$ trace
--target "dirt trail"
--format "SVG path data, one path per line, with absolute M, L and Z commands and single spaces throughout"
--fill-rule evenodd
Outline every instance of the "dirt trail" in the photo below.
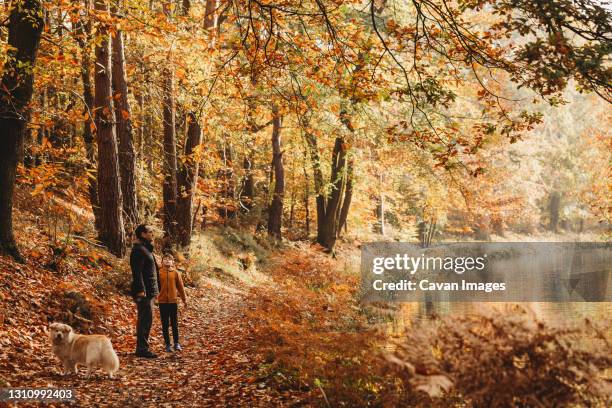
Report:
M 118 354 L 121 366 L 117 378 L 110 380 L 99 369 L 90 379 L 86 379 L 83 370 L 77 375 L 61 376 L 59 372 L 60 364 L 50 353 L 40 356 L 42 368 L 48 364 L 48 372 L 31 373 L 26 377 L 16 374 L 10 385 L 17 386 L 71 388 L 75 390 L 77 401 L 75 406 L 160 407 L 186 406 L 209 407 L 260 407 L 291 406 L 299 403 L 299 398 L 288 393 L 283 395 L 268 387 L 263 378 L 257 378 L 257 366 L 261 361 L 255 352 L 250 335 L 248 319 L 243 312 L 244 295 L 229 287 L 225 291 L 217 285 L 196 289 L 188 289 L 189 308 L 185 310 L 181 308 L 179 314 L 182 352 L 163 353 L 163 342 L 157 308 L 151 334 L 151 349 L 161 357 L 152 360 L 137 358 L 133 355 L 133 333 L 125 333 L 124 340 L 113 338 L 113 344 Z M 50 404 L 47 406 L 56 406 L 64 404 Z

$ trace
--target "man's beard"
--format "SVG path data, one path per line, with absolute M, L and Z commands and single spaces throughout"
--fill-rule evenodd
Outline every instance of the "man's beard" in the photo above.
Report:
M 148 240 L 144 238 L 141 238 L 141 240 L 144 246 L 151 252 L 153 252 L 154 248 L 151 240 Z

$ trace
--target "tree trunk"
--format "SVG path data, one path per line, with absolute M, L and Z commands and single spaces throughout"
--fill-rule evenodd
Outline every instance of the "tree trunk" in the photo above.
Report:
M 249 147 L 247 156 L 245 156 L 243 163 L 243 168 L 245 173 L 241 196 L 241 210 L 248 212 L 252 209 L 254 201 L 255 187 L 254 179 L 253 175 L 255 151 L 254 143 L 255 133 L 263 129 L 263 127 L 259 127 L 256 122 L 255 113 L 257 105 L 257 99 L 253 96 L 248 96 L 246 99 L 247 110 L 246 117 L 246 127 L 245 131 L 246 135 L 247 143 Z M 257 77 L 252 73 L 250 84 L 253 89 L 257 86 Z
M 379 192 L 378 196 L 376 200 L 377 201 L 376 210 L 376 215 L 378 222 L 375 228 L 376 232 L 383 236 L 387 235 L 386 234 L 385 215 L 386 208 L 385 207 L 385 199 L 383 191 L 383 178 L 382 171 L 379 175 Z
M 332 190 L 325 206 L 325 212 L 322 223 L 317 235 L 317 242 L 331 252 L 333 251 L 337 237 L 339 210 L 344 189 L 346 177 L 346 155 L 347 151 L 343 137 L 337 137 L 332 155 L 332 161 L 331 178 Z
M 555 191 L 550 194 L 549 200 L 549 205 L 548 207 L 550 220 L 549 223 L 549 227 L 550 231 L 554 232 L 558 232 L 558 228 L 559 218 L 561 206 L 561 193 Z
M 217 10 L 219 6 L 219 0 L 206 0 L 206 6 L 204 22 L 204 28 L 208 30 L 213 29 L 217 27 L 218 19 L 218 14 Z
M 40 148 L 43 142 L 45 137 L 47 137 L 48 132 L 44 119 L 38 132 L 38 144 Z M 39 91 L 40 95 L 40 106 L 42 112 L 47 112 L 47 91 L 46 87 Z M 45 153 L 39 148 L 35 160 L 36 165 L 40 165 L 46 161 Z
M 345 191 L 343 202 L 340 211 L 338 222 L 337 236 L 340 237 L 341 232 L 344 227 L 346 232 L 347 226 L 347 219 L 352 199 L 353 189 L 353 171 L 354 164 L 352 159 L 348 162 Z
M 128 90 L 125 65 L 123 34 L 119 29 L 115 34 L 112 41 L 112 80 L 115 104 L 116 129 L 117 133 L 119 153 L 119 162 L 121 181 L 121 188 L 123 199 L 123 208 L 126 224 L 126 230 L 131 231 L 138 221 L 137 203 L 135 181 L 135 153 L 133 143 L 133 131 L 130 106 L 128 100 Z
M 94 113 L 98 151 L 98 196 L 101 214 L 101 222 L 100 239 L 102 243 L 106 245 L 110 252 L 119 257 L 123 256 L 125 252 L 125 235 L 122 210 L 122 196 L 121 192 L 117 141 L 114 124 L 114 111 L 112 94 L 111 48 L 110 37 L 103 25 L 100 29 L 102 40 L 95 48 L 96 59 L 95 80 Z M 108 7 L 104 0 L 95 0 L 95 9 L 104 14 L 108 13 Z
M 99 205 L 98 194 L 96 163 L 96 155 L 94 143 L 94 136 L 92 130 L 94 125 L 92 115 L 92 110 L 94 106 L 94 102 L 93 89 L 91 81 L 91 62 L 88 57 L 83 56 L 81 72 L 83 82 L 84 94 L 84 100 L 87 106 L 87 118 L 84 125 L 83 137 L 86 151 L 86 155 L 91 171 L 92 176 L 89 181 L 88 191 L 94 217 L 95 230 L 99 232 L 101 228 L 101 214 Z
M 94 124 L 93 119 L 94 93 L 91 78 L 91 73 L 92 61 L 90 53 L 91 50 L 90 45 L 91 25 L 89 20 L 84 24 L 82 20 L 77 22 L 76 27 L 77 41 L 81 49 L 81 77 L 83 84 L 83 98 L 85 105 L 84 109 L 85 117 L 83 132 L 83 139 L 86 151 L 86 156 L 88 163 L 88 170 L 92 176 L 89 180 L 88 191 L 91 206 L 94 217 L 94 222 L 95 228 L 98 233 L 101 231 L 101 213 L 98 200 L 98 194 L 95 145 L 93 132 Z M 89 10 L 90 2 L 86 0 L 85 5 L 86 9 Z
M 249 157 L 245 157 L 243 163 L 243 167 L 245 174 L 242 188 L 240 197 L 241 201 L 241 211 L 248 212 L 253 208 L 254 192 L 255 188 L 254 185 L 253 168 L 254 156 L 253 152 L 249 153 Z
M 278 107 L 273 107 L 273 114 L 272 148 L 273 156 L 272 165 L 274 177 L 274 189 L 268 215 L 268 235 L 272 236 L 279 240 L 281 239 L 281 232 L 283 209 L 284 187 L 285 189 L 284 171 L 281 146 L 281 130 L 282 118 L 278 111 Z
M 254 202 L 255 188 L 255 184 L 253 175 L 254 167 L 255 148 L 253 147 L 255 134 L 263 129 L 273 123 L 273 120 L 261 125 L 257 124 L 253 115 L 255 108 L 255 101 L 251 98 L 247 99 L 248 110 L 247 117 L 246 136 L 248 140 L 249 150 L 243 161 L 244 177 L 240 197 L 241 211 L 245 212 L 249 212 L 252 208 Z M 256 86 L 256 81 L 252 81 L 252 85 Z
M 290 180 L 291 187 L 289 213 L 289 217 L 288 221 L 287 226 L 290 230 L 294 227 L 293 226 L 295 211 L 295 201 L 296 196 L 295 179 L 295 161 L 291 164 L 293 164 L 291 171 L 291 182 Z
M 184 16 L 188 16 L 191 8 L 191 4 L 190 0 L 182 0 L 182 13 Z
M 155 131 L 152 125 L 154 118 L 152 105 L 153 101 L 150 76 L 145 73 L 144 84 L 145 91 L 144 100 L 145 111 L 141 113 L 145 123 L 149 124 L 146 128 L 143 135 L 143 145 L 142 150 L 144 163 L 147 170 L 152 173 L 154 171 L 153 164 L 153 150 L 155 135 Z
M 326 202 L 325 193 L 323 190 L 323 177 L 316 138 L 313 134 L 308 131 L 308 123 L 304 118 L 302 121 L 302 125 L 304 129 L 304 136 L 309 147 L 311 163 L 313 170 L 313 175 L 315 191 L 317 222 L 317 231 L 319 231 L 323 228 L 323 224 L 325 217 L 325 208 Z
M 310 186 L 310 181 L 308 176 L 307 165 L 307 153 L 305 149 L 304 152 L 303 170 L 305 182 L 304 196 L 305 220 L 305 228 L 306 238 L 308 239 L 310 232 L 310 208 L 309 204 Z
M 317 215 L 317 242 L 329 252 L 333 252 L 339 229 L 345 225 L 353 193 L 352 182 L 352 163 L 347 167 L 347 146 L 343 137 L 336 137 L 332 158 L 330 182 L 332 189 L 328 199 L 323 190 L 323 179 L 316 139 L 308 130 L 308 122 L 302 118 L 302 125 L 307 144 L 309 148 L 313 169 L 313 175 L 316 193 Z
M 172 244 L 176 242 L 177 235 L 176 210 L 177 188 L 177 168 L 175 122 L 175 109 L 173 79 L 173 74 L 169 68 L 164 71 L 164 102 L 163 108 L 164 130 L 164 141 L 163 145 L 164 153 L 164 173 L 163 196 L 164 219 L 163 221 L 164 229 L 168 243 Z
M 429 233 L 427 241 L 427 246 L 429 247 L 434 236 L 436 228 L 437 222 L 436 218 L 434 217 L 431 221 L 430 226 Z
M 23 148 L 26 121 L 29 116 L 29 105 L 33 91 L 33 69 L 44 23 L 42 18 L 43 14 L 43 8 L 40 0 L 26 0 L 19 2 L 13 2 L 8 23 L 8 46 L 7 57 L 0 86 L 0 126 L 3 136 L 3 147 L 0 151 L 0 253 L 13 256 L 16 260 L 23 261 L 14 238 L 12 219 L 13 197 L 18 159 Z
M 202 140 L 202 132 L 201 127 L 195 115 L 190 112 L 187 136 L 184 153 L 184 159 L 177 177 L 178 189 L 177 206 L 178 240 L 179 244 L 185 247 L 190 244 L 193 227 L 193 218 L 192 211 L 194 195 L 197 187 L 197 183 L 199 167 L 199 157 L 196 150 L 200 145 Z
M 234 205 L 235 203 L 235 183 L 234 179 L 232 146 L 224 140 L 224 145 L 219 151 L 219 156 L 223 158 L 223 167 L 217 173 L 217 179 L 220 181 L 221 187 L 219 192 L 220 198 L 217 208 L 218 214 L 225 220 L 235 218 L 236 212 Z
M 145 132 L 144 111 L 145 111 L 144 104 L 144 97 L 142 89 L 135 93 L 135 98 L 137 102 L 138 108 L 138 113 L 140 118 L 137 133 L 137 139 L 135 149 L 136 155 L 136 159 L 141 165 L 143 157 L 143 149 L 145 136 Z
M 171 189 L 174 188 L 175 203 L 175 218 L 176 226 L 170 236 L 176 235 L 173 241 L 186 248 L 190 243 L 193 230 L 193 200 L 197 186 L 199 166 L 199 159 L 195 153 L 202 140 L 202 132 L 199 120 L 199 113 L 192 111 L 180 116 L 186 120 L 187 136 L 184 147 L 183 157 L 181 161 L 180 169 L 177 168 L 176 159 L 176 136 L 170 137 L 170 132 L 165 130 L 164 146 L 166 152 L 166 143 L 169 150 L 165 153 L 168 160 L 174 157 L 174 168 L 177 173 L 174 180 L 168 179 L 164 186 L 168 184 L 165 196 L 171 197 Z M 207 0 L 205 9 L 211 8 L 211 12 L 205 18 L 205 28 L 213 28 L 216 24 L 216 1 Z M 182 0 L 182 12 L 185 16 L 189 15 L 191 4 L 189 0 Z M 174 105 L 173 90 L 166 94 L 169 105 Z M 170 139 L 173 139 L 174 153 L 170 152 Z M 170 204 L 166 213 L 167 218 L 173 210 Z M 169 222 L 167 231 L 173 230 Z M 174 124 L 172 133 L 176 133 L 176 128 Z M 172 123 L 176 114 L 172 112 Z M 171 170 L 172 164 L 170 163 L 168 170 Z M 171 187 L 171 183 L 175 183 L 175 187 Z
M 376 214 L 378 221 L 376 230 L 380 235 L 384 236 L 386 235 L 385 224 L 385 202 L 383 193 L 381 192 L 378 197 L 378 202 L 376 208 Z

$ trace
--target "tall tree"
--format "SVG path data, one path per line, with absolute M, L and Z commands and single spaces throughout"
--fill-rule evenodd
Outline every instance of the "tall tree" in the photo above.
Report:
M 119 164 L 121 180 L 121 188 L 123 199 L 123 208 L 126 224 L 126 229 L 131 230 L 138 222 L 137 202 L 135 180 L 135 153 L 133 141 L 133 130 L 130 105 L 128 99 L 128 88 L 126 71 L 125 66 L 124 36 L 122 30 L 117 30 L 112 37 L 112 81 L 114 96 L 116 127 L 118 141 L 119 155 Z M 118 6 L 114 5 L 112 10 L 116 12 Z
M 255 168 L 255 134 L 273 123 L 274 119 L 262 124 L 258 124 L 255 115 L 257 101 L 255 96 L 245 96 L 247 109 L 245 133 L 246 133 L 248 148 L 243 161 L 244 176 L 240 196 L 241 211 L 247 212 L 251 210 L 254 204 L 255 188 L 254 170 Z M 250 83 L 254 89 L 257 85 L 256 77 L 252 75 Z
M 193 200 L 197 186 L 198 175 L 199 171 L 199 156 L 195 154 L 202 141 L 202 133 L 199 116 L 194 110 L 185 115 L 188 123 L 187 135 L 181 160 L 176 178 L 177 185 L 176 206 L 176 226 L 177 242 L 182 246 L 188 246 L 190 242 L 193 228 Z M 217 24 L 217 15 L 216 10 L 218 6 L 218 0 L 206 0 L 206 12 L 204 24 L 204 29 L 209 30 L 214 29 Z M 184 0 L 183 5 L 183 14 L 189 15 L 190 2 Z M 214 46 L 215 36 L 212 32 L 210 47 Z
M 349 158 L 347 165 L 346 174 L 346 181 L 344 197 L 340 210 L 338 221 L 338 227 L 336 233 L 337 237 L 340 237 L 343 227 L 346 231 L 347 227 L 347 220 L 353 194 L 353 182 L 354 166 L 354 162 L 353 158 Z
M 120 257 L 125 254 L 125 235 L 122 210 L 122 197 L 120 185 L 120 177 L 117 142 L 114 123 L 114 107 L 112 95 L 111 40 L 107 28 L 103 24 L 100 28 L 101 40 L 96 46 L 95 51 L 96 59 L 94 109 L 94 119 L 96 127 L 96 137 L 98 149 L 98 193 L 101 215 L 101 229 L 99 233 L 100 241 L 114 254 Z M 95 9 L 103 14 L 108 14 L 108 5 L 104 0 L 95 0 Z
M 178 192 L 177 197 L 177 207 L 176 216 L 178 228 L 178 243 L 184 247 L 190 244 L 193 226 L 193 199 L 199 172 L 199 156 L 196 154 L 202 140 L 202 130 L 195 114 L 191 113 L 188 116 L 188 130 L 184 150 L 184 155 L 177 177 Z
M 324 196 L 320 199 L 325 203 L 321 206 L 322 213 L 318 212 L 317 217 L 321 219 L 317 233 L 317 242 L 323 246 L 329 251 L 333 251 L 336 241 L 338 235 L 340 210 L 342 206 L 343 195 L 346 194 L 347 168 L 347 155 L 348 147 L 343 137 L 336 137 L 331 162 L 331 173 L 330 177 L 331 191 L 329 196 Z M 319 199 L 325 192 L 318 192 L 317 199 Z
M 281 232 L 283 209 L 283 203 L 285 188 L 285 184 L 284 169 L 282 157 L 281 133 L 282 117 L 277 106 L 273 106 L 272 112 L 273 118 L 273 126 L 271 142 L 272 142 L 272 152 L 273 156 L 272 163 L 272 172 L 274 180 L 274 187 L 271 201 L 268 213 L 268 234 L 278 239 L 281 239 Z
M 352 199 L 353 189 L 353 184 L 354 162 L 352 158 L 349 158 L 346 167 L 344 177 L 344 192 L 342 202 L 339 207 L 339 211 L 337 223 L 336 237 L 340 236 L 342 228 L 346 228 L 348 215 Z M 354 139 L 355 129 L 353 124 L 351 115 L 349 115 L 346 109 L 342 109 L 340 113 L 340 119 L 350 133 L 350 134 Z M 353 75 L 358 74 L 361 69 L 359 64 L 357 68 L 353 73 Z M 352 97 L 351 101 L 352 107 L 356 104 L 355 100 Z
M 351 158 L 347 162 L 348 146 L 344 137 L 340 136 L 335 139 L 334 148 L 332 152 L 331 163 L 330 184 L 331 190 L 328 194 L 325 189 L 323 175 L 316 137 L 311 133 L 308 115 L 303 115 L 300 119 L 300 124 L 304 131 L 304 135 L 310 154 L 311 164 L 313 168 L 313 176 L 316 194 L 317 226 L 317 242 L 332 253 L 340 230 L 346 223 L 353 192 L 353 165 Z
M 308 174 L 308 168 L 307 164 L 308 160 L 308 153 L 306 147 L 303 152 L 303 160 L 302 167 L 304 178 L 305 184 L 305 188 L 303 194 L 303 199 L 305 214 L 305 235 L 307 239 L 310 235 L 310 208 L 309 204 L 310 198 L 310 182 Z
M 217 151 L 222 161 L 222 166 L 217 173 L 217 179 L 221 186 L 219 192 L 220 202 L 217 209 L 218 213 L 224 220 L 236 218 L 236 209 L 234 205 L 236 196 L 236 184 L 233 167 L 233 148 L 231 144 L 228 140 L 223 140 L 223 146 Z M 227 135 L 226 139 L 230 139 Z
M 177 202 L 177 167 L 176 144 L 175 105 L 174 93 L 173 72 L 168 68 L 164 70 L 163 87 L 164 100 L 163 103 L 163 133 L 164 169 L 163 196 L 163 212 L 164 216 L 163 223 L 167 244 L 172 244 L 176 243 L 177 233 L 177 222 L 176 218 Z
M 101 217 L 98 196 L 95 143 L 93 130 L 94 126 L 93 118 L 94 96 L 94 92 L 91 77 L 92 62 L 91 53 L 91 19 L 78 18 L 75 28 L 75 38 L 81 50 L 81 76 L 83 87 L 84 114 L 85 118 L 83 130 L 83 137 L 90 174 L 92 175 L 89 181 L 88 192 L 93 214 L 96 231 L 101 231 Z M 89 14 L 91 4 L 89 0 L 84 0 L 85 13 Z
M 245 131 L 249 147 L 243 160 L 243 167 L 244 175 L 240 195 L 240 210 L 244 212 L 248 212 L 253 208 L 255 190 L 254 169 L 254 161 L 255 151 L 253 138 L 255 133 L 257 132 L 257 125 L 254 118 L 255 104 L 255 100 L 253 96 L 245 96 L 247 109 L 246 118 L 246 124 Z M 256 87 L 256 82 L 253 78 L 250 83 Z
M 171 53 L 169 51 L 167 65 L 162 71 L 163 119 L 163 167 L 164 177 L 162 190 L 163 202 L 163 212 L 164 246 L 169 247 L 176 243 L 177 233 L 177 227 L 176 216 L 178 187 L 177 182 L 177 164 L 176 141 L 176 108 L 174 94 L 174 73 L 172 65 Z M 162 11 L 168 20 L 172 18 L 172 2 L 164 1 L 162 4 Z
M 243 163 L 244 177 L 242 183 L 240 194 L 240 210 L 243 212 L 249 212 L 252 208 L 254 203 L 255 187 L 255 182 L 253 173 L 254 167 L 254 158 L 253 149 L 244 156 Z
M 33 69 L 44 23 L 43 18 L 43 8 L 40 0 L 12 1 L 8 24 L 8 51 L 0 87 L 0 129 L 2 129 L 3 141 L 0 151 L 0 253 L 10 255 L 19 260 L 22 259 L 15 242 L 12 221 L 13 199 L 17 164 L 23 149 L 25 130 L 29 116 L 29 106 L 33 91 Z

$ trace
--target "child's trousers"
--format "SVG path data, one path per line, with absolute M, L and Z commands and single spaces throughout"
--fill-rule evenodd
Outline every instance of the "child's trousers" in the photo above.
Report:
M 166 345 L 170 345 L 169 328 L 169 322 L 172 326 L 172 331 L 174 344 L 178 344 L 179 342 L 178 322 L 177 313 L 177 303 L 160 303 L 159 308 L 163 333 L 164 339 Z

